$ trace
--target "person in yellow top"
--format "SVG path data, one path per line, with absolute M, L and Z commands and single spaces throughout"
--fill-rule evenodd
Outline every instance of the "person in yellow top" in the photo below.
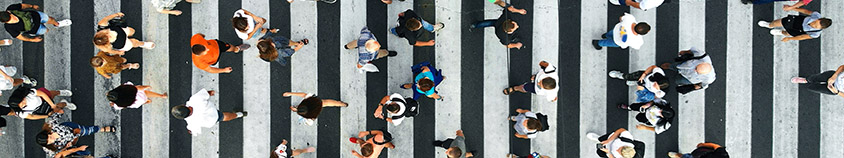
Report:
M 139 69 L 139 63 L 127 63 L 127 59 L 119 56 L 109 56 L 105 51 L 100 51 L 98 54 L 90 59 L 90 65 L 102 76 L 109 79 L 111 78 L 111 74 L 115 74 L 119 73 L 123 70 L 128 69 Z

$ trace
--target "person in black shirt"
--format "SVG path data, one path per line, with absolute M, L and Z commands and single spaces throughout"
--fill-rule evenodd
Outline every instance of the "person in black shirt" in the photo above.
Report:
M 4 24 L 6 31 L 12 36 L 23 41 L 32 42 L 39 42 L 43 39 L 39 37 L 49 31 L 44 24 L 50 24 L 58 27 L 69 26 L 72 22 L 68 19 L 57 21 L 52 17 L 49 17 L 46 13 L 39 11 L 40 7 L 36 5 L 21 3 L 13 4 L 7 7 L 6 11 L 0 12 L 0 19 Z
M 424 20 L 420 17 L 412 10 L 408 9 L 407 11 L 400 13 L 397 22 L 397 27 L 391 29 L 391 33 L 397 36 L 402 37 L 407 39 L 410 45 L 417 46 L 432 46 L 435 44 L 433 32 L 435 32 L 445 27 L 443 23 L 437 23 L 436 25 L 432 25 Z
M 528 12 L 523 9 L 518 9 L 507 3 L 500 0 L 497 0 L 493 3 L 507 9 L 503 10 L 503 11 L 501 16 L 497 19 L 491 19 L 477 22 L 471 25 L 471 28 L 483 28 L 493 26 L 495 27 L 495 33 L 498 38 L 502 44 L 507 46 L 507 48 L 516 48 L 520 49 L 522 47 L 522 43 L 518 41 L 515 37 L 514 33 L 519 27 L 518 23 L 510 19 L 508 15 L 511 13 L 518 13 L 524 15 Z

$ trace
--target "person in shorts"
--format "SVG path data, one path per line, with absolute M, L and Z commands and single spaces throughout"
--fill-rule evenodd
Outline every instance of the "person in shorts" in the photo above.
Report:
M 234 47 L 227 43 L 216 39 L 208 40 L 205 39 L 205 34 L 198 33 L 192 36 L 191 41 L 192 60 L 194 65 L 199 69 L 203 70 L 210 73 L 230 73 L 233 69 L 230 67 L 222 68 L 218 68 L 218 64 L 221 53 L 221 51 L 232 52 L 238 53 L 251 47 L 247 44 L 242 44 L 239 46 Z
M 212 127 L 219 122 L 223 122 L 247 116 L 248 113 L 244 111 L 240 112 L 222 112 L 215 107 L 214 102 L 209 101 L 210 97 L 215 95 L 215 91 L 209 91 L 205 89 L 201 89 L 200 91 L 190 97 L 190 99 L 185 104 L 172 107 L 171 112 L 172 116 L 178 119 L 182 119 L 186 121 L 188 133 L 192 134 L 194 136 L 198 136 L 201 132 L 202 128 L 208 128 Z
M 39 10 L 41 6 L 30 4 L 20 3 L 10 5 L 6 9 L 6 11 L 0 12 L 0 22 L 5 23 L 4 27 L 11 36 L 23 41 L 32 42 L 42 42 L 42 35 L 49 31 L 45 24 L 50 24 L 59 27 L 69 26 L 73 22 L 69 19 L 65 19 L 60 21 L 56 21 L 55 18 L 49 16 L 45 13 Z
M 787 36 L 781 39 L 781 41 L 786 42 L 794 40 L 797 41 L 817 38 L 820 37 L 822 31 L 832 25 L 832 20 L 828 18 L 825 18 L 818 12 L 802 8 L 784 8 L 784 11 L 795 11 L 801 13 L 800 15 L 789 15 L 783 18 L 769 22 L 760 20 L 757 24 L 761 27 L 771 29 L 770 34 L 777 36 Z

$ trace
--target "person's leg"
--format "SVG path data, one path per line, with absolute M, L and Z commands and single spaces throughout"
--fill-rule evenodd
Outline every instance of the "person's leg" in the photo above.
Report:
M 814 74 L 806 78 L 809 84 L 823 84 L 825 85 L 829 78 L 831 78 L 835 71 L 826 71 L 816 74 Z
M 447 150 L 450 147 L 451 143 L 455 140 L 451 138 L 441 141 L 437 140 L 433 142 L 433 145 L 439 147 L 441 147 Z
M 357 48 L 358 46 L 357 47 L 358 40 L 354 40 L 352 41 L 351 41 L 345 45 L 345 48 L 348 49 Z
M 297 149 L 293 150 L 290 156 L 293 157 L 297 156 L 304 153 L 308 153 L 315 152 L 316 149 L 313 147 L 308 147 L 304 149 Z
M 168 96 L 167 93 L 163 93 L 163 94 L 158 93 L 147 90 L 144 91 L 144 92 L 148 97 L 155 98 L 166 98 Z
M 61 94 L 61 92 L 57 90 L 50 90 L 48 94 L 50 94 L 50 96 L 59 96 L 57 95 Z
M 322 99 L 323 105 L 323 107 L 347 107 L 348 105 L 348 104 L 344 102 L 331 99 Z
M 376 60 L 379 59 L 386 57 L 389 55 L 389 51 L 386 49 L 381 49 L 377 51 Z
M 54 26 L 58 26 L 60 24 L 54 19 L 56 18 L 51 17 L 44 13 L 39 11 L 39 13 L 41 17 L 41 22 L 44 23 L 54 25 Z
M 598 45 L 602 47 L 620 47 L 615 42 L 613 38 L 613 31 L 610 31 L 605 34 L 605 35 L 607 38 L 599 41 Z
M 132 47 L 135 48 L 145 45 L 143 44 L 145 43 L 134 38 L 129 38 L 129 40 L 132 44 Z
M 238 118 L 237 114 L 233 112 L 222 112 L 223 116 L 222 122 L 223 120 L 223 122 L 232 120 Z
M 770 28 L 783 27 L 782 20 L 783 19 L 777 19 L 775 20 L 771 22 L 770 22 L 769 26 Z
M 79 129 L 82 136 L 85 136 L 93 134 L 98 132 L 102 132 L 99 130 L 101 130 L 99 126 L 86 126 L 80 125 L 76 123 L 70 122 L 63 122 L 65 123 L 61 123 L 61 125 L 70 127 L 74 129 Z
M 128 27 L 124 29 L 124 30 L 129 37 L 133 36 L 135 32 L 135 28 L 134 30 L 132 27 Z
M 482 28 L 494 26 L 494 25 L 497 20 L 498 19 L 489 19 L 491 20 L 486 20 L 477 22 L 471 25 L 475 28 Z
M 801 86 L 806 86 L 806 87 L 809 91 L 821 94 L 836 95 L 836 94 L 832 92 L 828 89 L 826 84 L 805 84 Z
M 622 75 L 625 80 L 630 81 L 638 81 L 638 80 L 644 72 L 645 71 L 636 71 L 634 72 Z

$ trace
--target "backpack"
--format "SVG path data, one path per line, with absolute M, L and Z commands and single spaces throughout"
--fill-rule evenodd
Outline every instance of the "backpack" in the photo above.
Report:
M 545 131 L 549 129 L 550 127 L 550 125 L 548 123 L 548 116 L 540 113 L 536 113 L 538 121 L 539 119 L 542 125 L 542 128 L 539 130 L 537 131 Z
M 404 104 L 406 109 L 402 115 L 397 116 L 393 116 L 392 119 L 398 119 L 404 117 L 414 117 L 419 114 L 417 113 L 419 112 L 418 103 L 414 100 L 411 98 L 404 98 L 404 100 L 403 100 L 399 98 L 395 98 L 390 101 L 396 102 L 400 102 Z
M 636 140 L 631 139 L 624 137 L 618 137 L 621 141 L 630 143 L 634 145 L 634 149 L 636 152 L 636 156 L 635 154 L 634 158 L 643 158 L 645 153 L 645 145 L 643 142 Z

